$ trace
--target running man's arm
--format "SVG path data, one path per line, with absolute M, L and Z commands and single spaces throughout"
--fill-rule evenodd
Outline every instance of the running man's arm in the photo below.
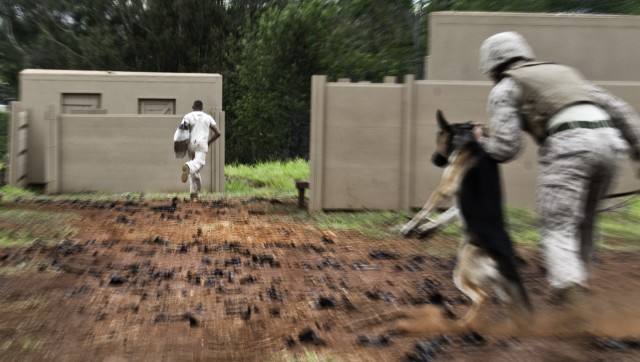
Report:
M 209 145 L 221 136 L 221 134 L 220 130 L 217 125 L 213 122 L 210 124 L 210 128 L 212 131 L 212 133 L 210 133 L 210 136 L 208 140 L 208 145 Z

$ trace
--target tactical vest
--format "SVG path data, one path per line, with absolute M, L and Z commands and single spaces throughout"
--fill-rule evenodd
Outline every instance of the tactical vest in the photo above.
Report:
M 549 119 L 565 107 L 579 103 L 594 103 L 593 99 L 582 87 L 585 81 L 581 74 L 572 68 L 567 66 L 552 63 L 534 62 L 526 62 L 517 65 L 503 73 L 513 78 L 521 87 L 523 92 L 521 102 L 520 114 L 523 120 L 523 129 L 532 135 L 538 144 L 542 143 L 547 135 L 547 126 Z

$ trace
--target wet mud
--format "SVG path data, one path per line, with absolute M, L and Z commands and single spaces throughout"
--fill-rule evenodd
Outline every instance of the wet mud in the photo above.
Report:
M 75 214 L 71 222 L 76 234 L 55 244 L 42 240 L 21 248 L 0 248 L 0 352 L 3 361 L 42 360 L 63 361 L 158 361 L 162 360 L 225 361 L 283 361 L 306 360 L 311 350 L 320 361 L 635 361 L 640 360 L 640 253 L 599 252 L 593 268 L 592 288 L 585 299 L 582 324 L 573 326 L 552 302 L 538 250 L 522 247 L 520 269 L 536 310 L 535 323 L 526 330 L 519 330 L 510 323 L 499 300 L 492 297 L 473 326 L 464 330 L 456 323 L 471 304 L 454 286 L 451 278 L 457 242 L 434 235 L 427 239 L 373 239 L 351 232 L 322 230 L 306 220 L 293 199 L 204 200 L 192 203 L 176 198 L 163 201 L 54 201 L 20 200 L 2 205 L 6 208 Z M 18 227 L 0 219 L 0 228 Z

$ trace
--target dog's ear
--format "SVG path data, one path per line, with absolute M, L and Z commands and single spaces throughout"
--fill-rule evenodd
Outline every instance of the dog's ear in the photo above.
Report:
M 444 116 L 441 110 L 437 110 L 437 114 L 436 114 L 439 127 L 444 131 L 449 131 L 451 128 Z

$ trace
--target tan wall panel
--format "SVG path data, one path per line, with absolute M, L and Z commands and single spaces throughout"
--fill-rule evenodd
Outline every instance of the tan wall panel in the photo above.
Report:
M 330 106 L 326 110 L 326 126 L 380 127 L 387 128 L 399 126 L 399 118 L 401 114 L 402 86 L 390 84 L 344 83 L 327 83 L 326 103 Z M 367 105 L 360 108 L 356 105 Z
M 393 84 L 341 83 L 329 83 L 326 88 L 326 111 L 323 156 L 324 166 L 322 180 L 323 194 L 322 203 L 325 209 L 375 208 L 392 209 L 398 208 L 400 185 L 400 167 L 402 142 L 402 86 Z M 385 195 L 372 199 L 368 195 L 380 185 L 385 185 Z
M 430 13 L 429 54 L 426 69 L 427 79 L 440 80 L 485 80 L 486 78 L 479 70 L 479 49 L 482 42 L 488 37 L 496 33 L 506 31 L 518 31 L 527 39 L 538 59 L 562 63 L 577 67 L 588 79 L 599 80 L 640 81 L 640 65 L 637 61 L 640 56 L 638 41 L 640 37 L 640 16 L 559 14 L 519 13 L 443 12 Z
M 341 169 L 325 170 L 331 173 L 331 180 L 323 185 L 324 189 L 323 208 L 327 210 L 336 209 L 380 209 L 385 210 L 398 209 L 398 199 L 397 188 L 399 184 L 398 172 L 394 170 L 379 169 L 371 168 L 345 168 Z
M 368 128 L 346 127 L 334 127 L 327 129 L 326 138 L 330 140 L 325 151 L 326 163 L 326 169 L 339 168 L 362 168 L 385 169 L 399 170 L 400 164 L 399 165 L 400 156 L 399 152 L 401 145 L 400 127 Z
M 180 180 L 180 166 L 186 159 L 176 159 L 172 146 L 172 136 L 181 116 L 154 116 L 64 115 L 59 118 L 60 179 L 59 193 L 95 191 L 108 192 L 188 192 L 188 184 L 183 184 Z M 213 151 L 208 154 L 207 164 L 201 173 L 203 190 L 211 190 L 212 185 L 211 172 Z
M 8 134 L 9 170 L 6 180 L 8 184 L 16 186 L 26 186 L 26 168 L 28 157 L 28 141 L 30 110 L 25 109 L 22 102 L 11 102 L 11 108 L 9 130 Z
M 387 127 L 381 128 L 334 127 L 327 130 L 326 139 L 330 141 L 325 154 L 324 185 L 325 195 L 324 202 L 325 208 L 349 209 L 357 205 L 357 208 L 371 208 L 394 209 L 399 208 L 400 178 L 400 130 Z M 372 192 L 377 193 L 384 192 L 383 196 L 379 195 L 374 198 L 370 197 Z

